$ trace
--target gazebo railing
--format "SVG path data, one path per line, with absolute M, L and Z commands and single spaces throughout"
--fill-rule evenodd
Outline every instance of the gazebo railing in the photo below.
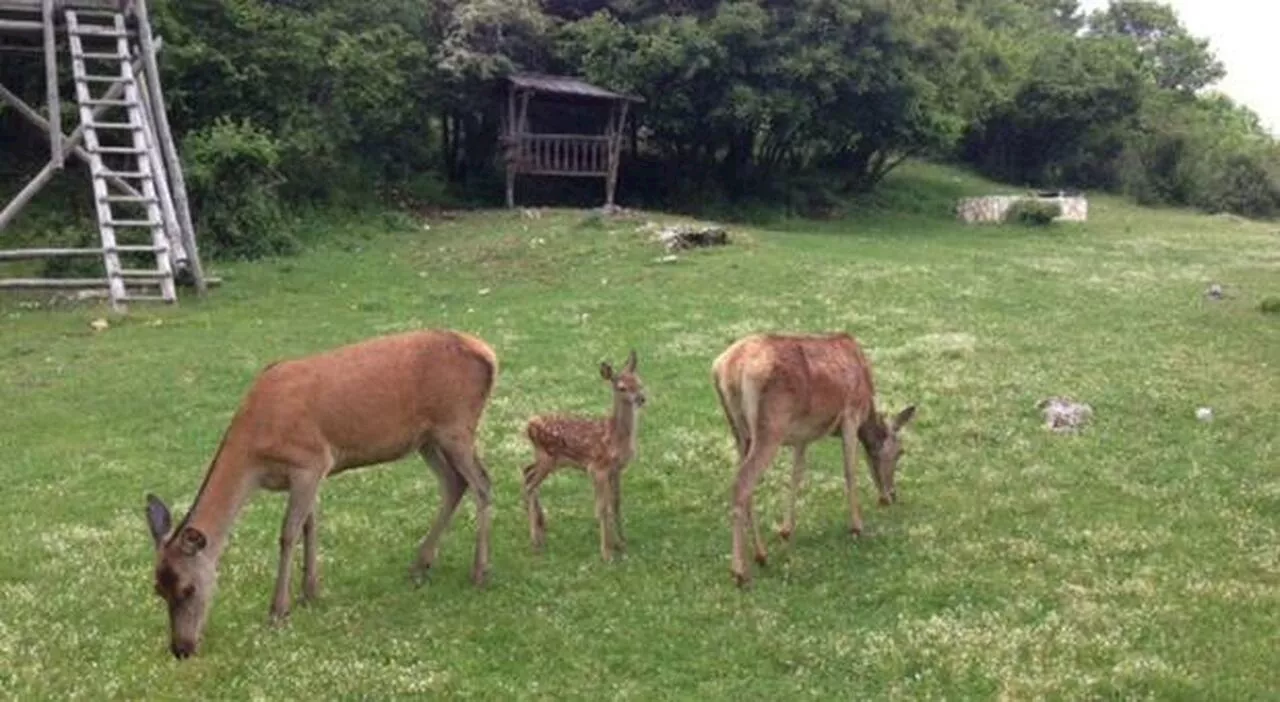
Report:
M 514 137 L 514 164 L 518 173 L 530 175 L 579 176 L 601 177 L 610 173 L 610 137 L 606 135 L 593 136 L 558 134 L 524 134 Z

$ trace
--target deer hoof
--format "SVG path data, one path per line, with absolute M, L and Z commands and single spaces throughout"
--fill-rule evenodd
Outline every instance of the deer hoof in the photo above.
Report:
M 754 559 L 757 564 L 762 567 L 767 565 L 767 554 L 763 552 L 758 552 L 754 555 Z
M 733 576 L 737 587 L 742 590 L 748 590 L 751 586 L 751 577 L 744 573 L 740 573 L 734 572 Z
M 415 588 L 420 587 L 428 583 L 431 565 L 415 565 L 410 568 L 409 576 L 412 583 Z
M 852 537 L 857 538 L 861 537 L 863 533 L 863 529 L 861 525 L 856 526 L 852 526 L 849 533 Z
M 793 529 L 788 527 L 782 527 L 778 532 L 778 536 L 784 541 L 789 541 L 793 533 Z
M 477 569 L 472 571 L 471 579 L 474 586 L 478 588 L 483 587 L 487 581 L 487 572 L 483 569 Z
M 289 615 L 289 609 L 278 610 L 273 608 L 270 614 L 269 621 L 270 628 L 281 628 L 287 624 Z

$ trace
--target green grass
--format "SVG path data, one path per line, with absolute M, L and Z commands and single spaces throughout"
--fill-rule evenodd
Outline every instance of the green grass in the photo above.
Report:
M 215 266 L 227 282 L 206 301 L 186 299 L 174 310 L 139 308 L 101 333 L 88 327 L 101 307 L 41 308 L 0 298 L 0 669 L 0 698 L 379 698 L 416 693 L 478 698 L 881 699 L 1273 699 L 1280 686 L 1280 325 L 1258 302 L 1280 292 L 1280 238 L 1271 227 L 1093 199 L 1087 226 L 964 228 L 948 218 L 949 198 L 988 186 L 942 169 L 910 167 L 851 220 L 741 229 L 735 246 L 683 255 L 670 264 L 630 219 L 583 224 L 582 213 L 559 212 L 534 220 L 497 212 L 407 228 L 394 219 L 341 226 L 340 236 L 296 259 Z M 469 499 L 447 536 L 429 586 L 411 589 L 406 569 L 437 505 L 436 482 L 416 458 L 335 477 L 321 492 L 322 601 L 276 631 L 266 625 L 283 497 L 260 492 L 242 516 L 226 554 L 201 656 L 179 664 L 168 655 L 166 614 L 152 593 L 143 494 L 153 490 L 185 510 L 239 396 L 267 361 L 414 326 L 449 326 L 478 333 L 497 349 L 503 368 L 480 442 L 497 487 L 492 584 L 478 592 L 467 581 L 475 528 Z M 793 545 L 769 538 L 771 561 L 745 593 L 729 577 L 728 492 L 734 473 L 731 444 L 709 381 L 709 362 L 736 336 L 769 329 L 851 331 L 872 354 L 883 406 L 919 405 L 899 475 L 900 505 L 881 510 L 860 472 L 869 537 L 849 539 L 836 441 L 814 447 Z M 517 477 L 529 458 L 522 423 L 537 410 L 603 411 L 609 395 L 595 371 L 602 358 L 618 363 L 633 346 L 648 390 L 637 455 L 623 482 L 629 553 L 619 564 L 599 563 L 589 484 L 570 471 L 546 483 L 548 552 L 530 554 Z M 1045 432 L 1034 403 L 1062 393 L 1093 404 L 1095 420 L 1077 437 Z M 787 471 L 777 466 L 763 480 L 756 505 L 767 526 L 780 522 Z M 1232 295 L 1210 302 L 1201 292 L 1220 281 Z M 1213 422 L 1196 422 L 1196 407 L 1213 406 Z

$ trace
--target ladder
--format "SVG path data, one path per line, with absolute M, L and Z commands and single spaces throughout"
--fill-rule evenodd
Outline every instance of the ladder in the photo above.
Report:
M 65 14 L 79 114 L 89 158 L 93 192 L 111 305 L 119 311 L 134 301 L 177 302 L 170 243 L 157 190 L 157 169 L 162 163 L 142 90 L 131 62 L 127 27 L 124 15 L 115 11 L 67 10 Z M 111 98 L 106 91 L 113 85 L 123 84 L 123 96 Z M 132 183 L 132 193 L 110 187 L 114 184 Z

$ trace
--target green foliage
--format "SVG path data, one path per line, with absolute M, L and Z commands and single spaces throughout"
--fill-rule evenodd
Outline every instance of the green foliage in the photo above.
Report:
M 208 127 L 190 134 L 183 144 L 190 199 L 197 228 L 202 235 L 205 249 L 214 257 L 248 259 L 295 252 L 297 242 L 282 229 L 282 209 L 278 194 L 280 154 L 280 146 L 271 136 L 247 121 L 238 123 L 222 117 Z
M 1044 227 L 1052 225 L 1057 217 L 1061 216 L 1062 212 L 1061 206 L 1056 202 L 1049 202 L 1032 199 L 1024 199 L 1016 202 L 1010 206 L 1005 215 L 1005 221 L 1033 227 Z
M 1264 297 L 1259 304 L 1259 309 L 1262 313 L 1272 315 L 1280 315 L 1280 297 L 1272 296 Z

